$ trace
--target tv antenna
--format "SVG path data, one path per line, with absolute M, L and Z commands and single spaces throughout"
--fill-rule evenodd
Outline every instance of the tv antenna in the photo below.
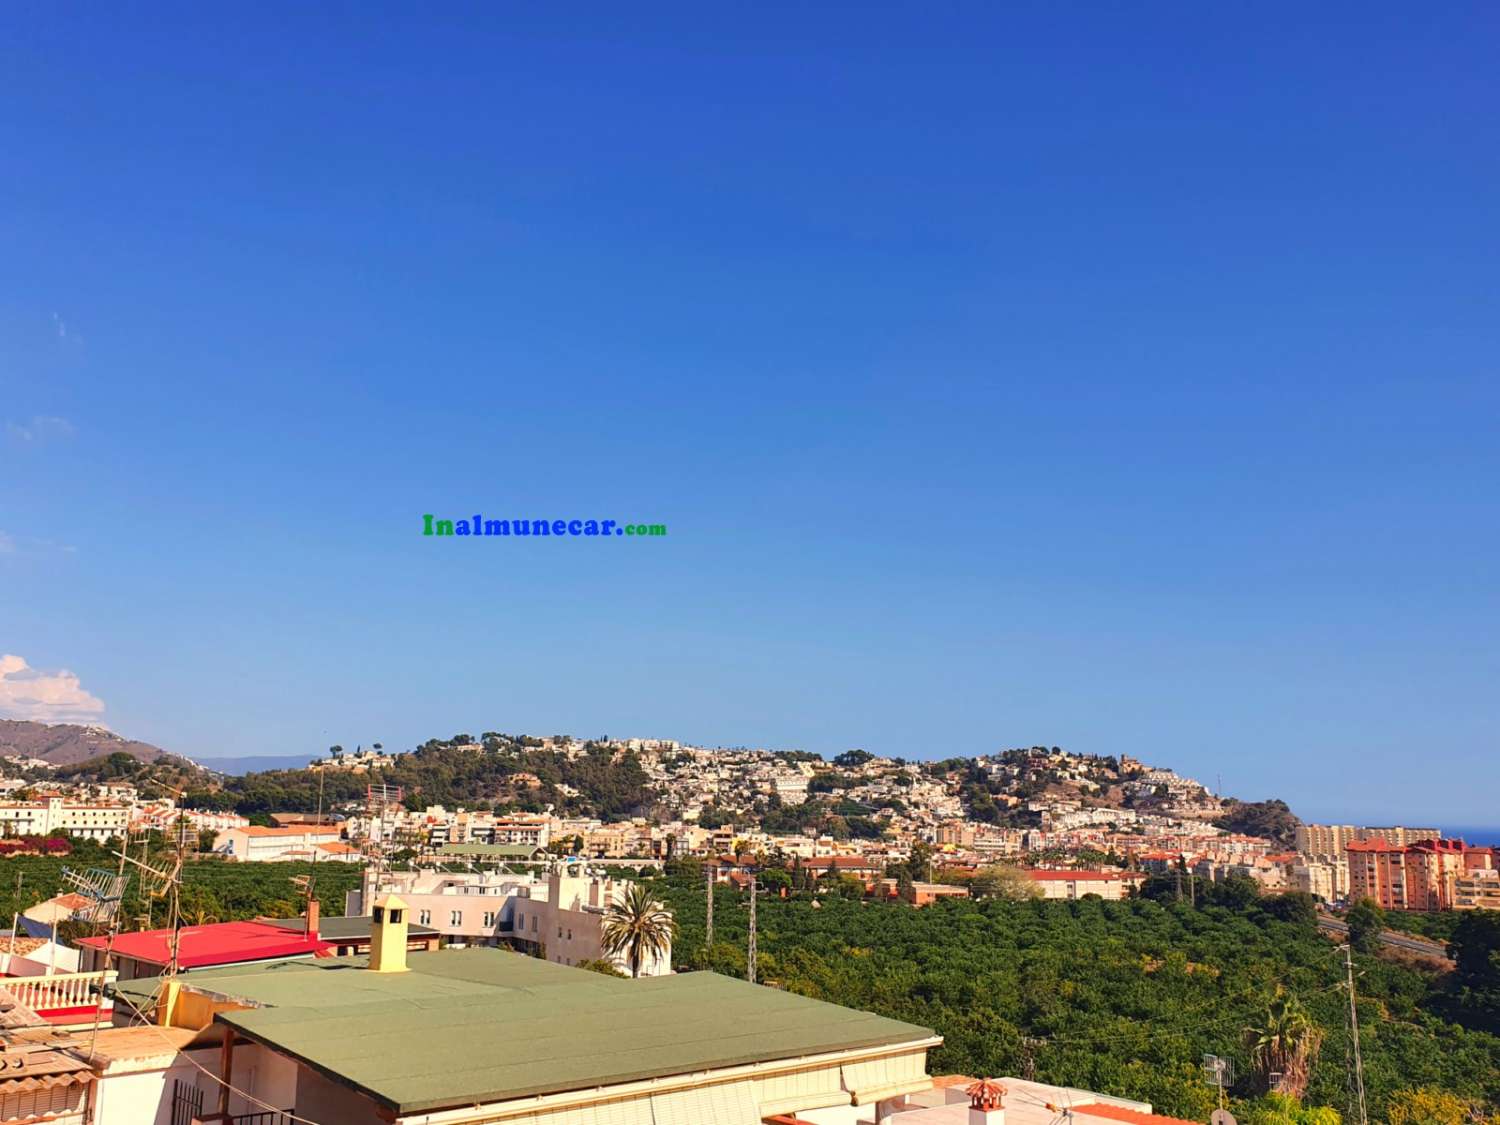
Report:
M 61 874 L 64 883 L 75 892 L 90 902 L 88 921 L 93 924 L 112 921 L 121 903 L 128 876 L 100 868 L 75 869 L 64 867 Z
M 1233 1059 L 1206 1053 L 1203 1057 L 1203 1070 L 1207 1081 L 1218 1087 L 1219 1097 L 1219 1107 L 1222 1111 L 1225 1107 L 1225 1090 L 1235 1079 Z
M 366 801 L 366 811 L 369 827 L 363 850 L 374 869 L 377 884 L 385 876 L 387 858 L 385 840 L 388 823 L 393 822 L 392 810 L 402 806 L 404 799 L 404 790 L 401 786 L 370 782 L 367 786 Z

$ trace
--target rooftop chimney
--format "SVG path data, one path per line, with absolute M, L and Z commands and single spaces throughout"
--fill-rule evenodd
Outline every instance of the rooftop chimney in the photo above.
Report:
M 320 902 L 314 897 L 309 897 L 305 917 L 305 936 L 310 940 L 317 940 L 319 936 L 320 916 Z
M 371 944 L 368 969 L 380 973 L 397 973 L 407 971 L 406 959 L 409 927 L 407 904 L 395 894 L 385 894 L 376 899 L 372 909 Z
M 1007 1091 L 1003 1085 L 990 1079 L 986 1078 L 972 1084 L 966 1088 L 965 1093 L 970 1097 L 970 1108 L 968 1116 L 968 1125 L 1004 1125 L 1003 1097 Z

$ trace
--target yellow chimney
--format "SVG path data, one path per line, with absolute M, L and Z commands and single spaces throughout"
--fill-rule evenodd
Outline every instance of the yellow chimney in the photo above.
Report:
M 406 959 L 409 927 L 407 904 L 395 894 L 385 894 L 375 900 L 372 909 L 371 944 L 368 969 L 375 972 L 394 973 L 407 971 Z

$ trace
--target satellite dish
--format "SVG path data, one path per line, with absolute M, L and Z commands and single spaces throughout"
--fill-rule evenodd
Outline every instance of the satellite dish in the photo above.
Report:
M 1222 1109 L 1217 1109 L 1212 1112 L 1210 1119 L 1210 1125 L 1237 1125 L 1236 1119 L 1228 1110 Z

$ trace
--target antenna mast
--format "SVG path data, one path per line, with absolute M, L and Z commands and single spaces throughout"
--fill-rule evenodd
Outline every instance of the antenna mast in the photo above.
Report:
M 713 863 L 705 864 L 706 884 L 706 912 L 705 951 L 711 954 L 714 938 L 714 891 L 715 879 Z
M 756 984 L 757 941 L 757 890 L 758 880 L 756 875 L 752 874 L 750 883 L 748 948 L 747 952 L 748 972 L 747 978 L 749 983 Z
M 1359 1125 L 1368 1125 L 1368 1121 L 1360 1042 L 1351 945 L 1346 944 L 1342 947 L 1345 954 L 1346 979 L 1349 1004 L 1350 1046 L 1352 1069 L 1351 1107 Z

